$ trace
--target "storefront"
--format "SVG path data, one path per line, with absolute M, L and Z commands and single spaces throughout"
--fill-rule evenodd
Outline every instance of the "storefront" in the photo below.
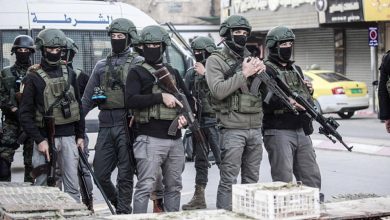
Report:
M 286 1 L 264 0 L 236 0 L 226 1 L 222 0 L 222 21 L 228 16 L 234 14 L 239 14 L 245 16 L 249 21 L 252 26 L 255 39 L 262 50 L 266 33 L 270 29 L 279 25 L 283 25 L 293 29 L 296 37 L 293 56 L 296 63 L 304 69 L 308 69 L 313 64 L 318 64 L 321 68 L 333 70 L 335 65 L 334 52 L 334 34 L 332 28 L 321 28 L 318 21 L 318 14 L 315 7 L 315 0 L 294 0 Z M 255 43 L 253 41 L 249 43 Z
M 320 26 L 334 29 L 335 70 L 346 75 L 350 79 L 366 82 L 370 92 L 372 95 L 372 88 L 373 74 L 371 70 L 371 61 L 368 31 L 370 27 L 378 27 L 377 23 L 367 19 L 367 15 L 365 12 L 370 1 L 360 0 L 316 0 L 316 8 L 318 12 Z M 383 44 L 382 42 L 380 48 Z
M 253 33 L 252 44 L 256 44 L 263 48 L 265 36 L 268 30 L 278 25 L 284 25 L 294 30 L 296 38 L 293 56 L 297 64 L 306 70 L 313 64 L 317 64 L 323 69 L 333 70 L 341 73 L 352 79 L 366 82 L 369 87 L 369 91 L 372 95 L 372 81 L 376 79 L 377 75 L 371 71 L 371 59 L 368 33 L 370 27 L 377 27 L 379 35 L 378 45 L 375 49 L 376 59 L 376 66 L 380 65 L 381 57 L 390 47 L 390 6 L 389 1 L 355 0 L 221 0 L 221 17 L 222 21 L 230 15 L 237 14 L 245 16 L 253 27 Z

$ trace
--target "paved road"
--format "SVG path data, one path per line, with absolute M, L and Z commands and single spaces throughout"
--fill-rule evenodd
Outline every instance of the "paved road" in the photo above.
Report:
M 329 200 L 334 196 L 341 194 L 356 193 L 364 193 L 369 194 L 373 193 L 381 196 L 390 195 L 390 176 L 388 170 L 390 166 L 390 157 L 378 156 L 357 153 L 323 150 L 317 150 L 318 163 L 319 163 L 321 170 L 323 182 L 322 192 L 325 193 L 325 199 Z M 187 161 L 183 176 L 182 204 L 186 203 L 191 199 L 193 191 L 195 174 L 194 164 Z M 216 192 L 219 180 L 219 172 L 217 166 L 213 166 L 209 171 L 209 183 L 206 189 L 208 209 L 215 209 Z M 269 182 L 271 181 L 269 164 L 266 153 L 264 153 L 260 171 L 260 182 Z M 101 195 L 95 186 L 94 195 L 97 211 L 107 213 L 108 210 L 104 203 Z M 13 181 L 21 182 L 23 177 L 20 169 L 14 169 L 13 174 Z M 115 182 L 116 176 L 116 169 L 111 179 Z M 21 157 L 20 152 L 16 157 Z
M 315 145 L 319 164 L 321 169 L 323 186 L 322 191 L 325 195 L 325 200 L 329 200 L 334 196 L 341 194 L 356 193 L 376 194 L 381 196 L 390 195 L 390 176 L 388 170 L 390 166 L 390 148 L 389 135 L 385 132 L 383 123 L 380 122 L 375 115 L 369 114 L 362 114 L 347 120 L 339 119 L 337 115 L 335 117 L 340 125 L 338 131 L 344 138 L 347 143 L 355 145 L 354 152 L 346 152 L 341 145 L 335 145 L 329 141 L 322 135 L 316 133 L 312 135 L 314 145 Z M 191 199 L 194 185 L 195 171 L 193 163 L 186 163 L 186 167 L 183 174 L 182 204 L 186 203 Z M 219 172 L 217 167 L 213 166 L 209 172 L 209 183 L 206 190 L 208 209 L 215 209 L 216 192 L 219 180 Z M 265 150 L 260 170 L 260 182 L 271 182 L 269 163 Z M 13 166 L 13 181 L 22 182 L 22 167 L 21 152 L 19 151 L 16 156 Z M 96 208 L 102 212 L 107 212 L 107 208 L 104 204 L 102 197 L 95 186 L 94 193 Z M 91 141 L 90 149 L 95 144 L 96 134 L 89 134 Z M 111 178 L 114 182 L 116 178 L 116 170 Z M 93 151 L 89 161 L 93 161 Z M 315 123 L 316 131 L 319 126 Z M 323 150 L 323 148 L 332 150 Z

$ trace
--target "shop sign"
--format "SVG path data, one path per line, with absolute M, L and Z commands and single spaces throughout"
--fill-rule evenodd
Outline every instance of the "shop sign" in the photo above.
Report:
M 248 11 L 253 9 L 259 11 L 277 11 L 280 7 L 289 8 L 296 8 L 304 4 L 309 4 L 314 5 L 316 1 L 317 0 L 232 0 L 231 5 L 233 9 L 233 14 L 237 14 L 244 13 Z
M 340 23 L 357 22 L 364 21 L 362 0 L 316 0 L 316 9 L 319 14 L 319 23 Z
M 367 21 L 381 21 L 390 20 L 390 1 L 388 0 L 375 0 L 377 1 L 369 0 L 363 0 L 364 4 L 364 20 Z

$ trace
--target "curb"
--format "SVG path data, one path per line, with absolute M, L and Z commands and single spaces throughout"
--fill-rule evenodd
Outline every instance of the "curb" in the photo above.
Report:
M 370 144 L 360 143 L 352 141 L 350 142 L 346 141 L 347 146 L 353 146 L 352 152 L 379 156 L 390 156 L 390 145 L 387 146 L 382 144 Z M 319 149 L 328 150 L 339 151 L 343 151 L 348 152 L 348 151 L 342 144 L 338 142 L 334 143 L 330 140 L 312 139 L 314 149 Z

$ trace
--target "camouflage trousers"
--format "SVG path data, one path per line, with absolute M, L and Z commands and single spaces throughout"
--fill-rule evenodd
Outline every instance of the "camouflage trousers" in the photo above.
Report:
M 2 137 L 0 141 L 0 160 L 3 161 L 0 165 L 1 166 L 0 170 L 5 169 L 9 169 L 6 176 L 0 176 L 0 181 L 11 181 L 11 163 L 13 162 L 16 149 L 20 146 L 17 142 L 17 140 L 21 132 L 20 130 L 19 123 L 12 120 L 5 119 L 3 123 L 3 133 Z M 33 182 L 33 179 L 30 174 L 32 170 L 32 161 L 33 141 L 28 137 L 23 144 L 23 151 L 24 163 L 25 169 L 24 182 Z

